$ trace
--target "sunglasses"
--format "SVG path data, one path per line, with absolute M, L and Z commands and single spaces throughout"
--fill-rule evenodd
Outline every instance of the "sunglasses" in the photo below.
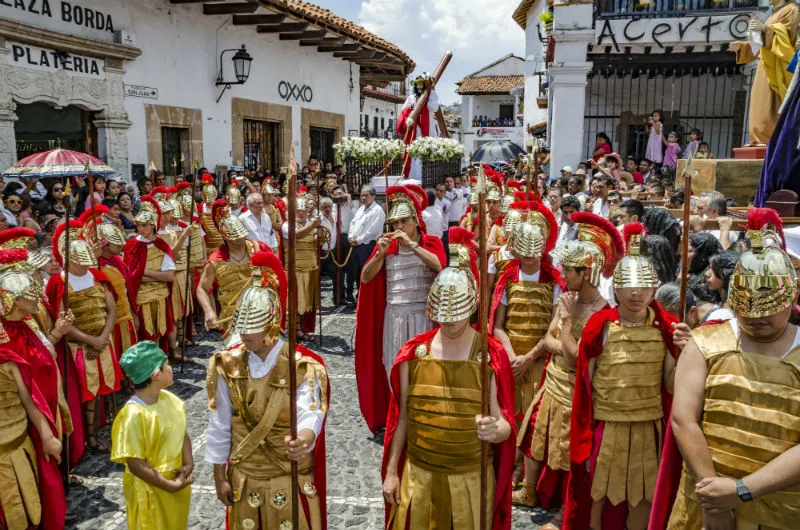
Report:
M 5 203 L 6 202 L 8 204 L 22 204 L 22 201 L 19 199 L 6 199 Z
M 64 188 L 62 187 L 53 187 L 52 190 L 54 192 L 60 192 L 64 191 Z

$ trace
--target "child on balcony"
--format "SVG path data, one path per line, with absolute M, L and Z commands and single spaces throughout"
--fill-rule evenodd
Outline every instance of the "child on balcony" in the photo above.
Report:
M 645 127 L 648 134 L 648 141 L 646 151 L 646 158 L 650 160 L 655 164 L 661 164 L 663 161 L 663 148 L 662 143 L 664 142 L 662 124 L 662 112 L 655 109 L 647 121 Z
M 677 165 L 677 157 L 681 150 L 680 145 L 678 142 L 678 135 L 675 131 L 669 133 L 666 141 L 664 142 L 666 146 L 666 151 L 663 162 L 663 166 L 670 168 L 674 171 Z

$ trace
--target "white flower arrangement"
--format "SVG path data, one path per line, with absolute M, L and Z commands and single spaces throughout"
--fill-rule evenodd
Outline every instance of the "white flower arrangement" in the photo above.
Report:
M 349 158 L 355 159 L 362 163 L 384 162 L 386 160 L 390 160 L 401 157 L 404 151 L 405 147 L 404 143 L 398 139 L 369 139 L 358 137 L 343 137 L 339 143 L 333 146 L 339 156 L 344 159 Z
M 449 162 L 463 158 L 464 153 L 464 146 L 456 140 L 438 137 L 422 137 L 417 139 L 410 145 L 408 150 L 411 157 L 417 159 L 424 161 L 443 162 Z

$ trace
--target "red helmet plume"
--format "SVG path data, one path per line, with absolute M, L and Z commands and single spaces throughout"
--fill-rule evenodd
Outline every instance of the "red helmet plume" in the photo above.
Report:
M 624 225 L 622 234 L 624 241 L 626 254 L 630 252 L 630 245 L 632 236 L 637 235 L 641 237 L 645 237 L 647 235 L 645 227 L 642 223 L 635 222 Z
M 212 206 L 212 220 L 216 228 L 219 229 L 219 223 L 221 219 L 229 214 L 229 206 L 227 200 L 223 198 L 215 200 Z
M 5 247 L 9 242 L 24 238 L 31 239 L 35 237 L 36 233 L 31 229 L 23 227 L 16 228 L 11 228 L 0 232 L 0 248 Z M 19 246 L 24 247 L 24 244 Z
M 558 238 L 559 227 L 556 219 L 552 211 L 540 201 L 529 201 L 531 213 L 537 212 L 545 218 L 549 226 L 548 236 L 546 241 L 544 253 L 546 255 L 554 248 Z
M 285 313 L 288 296 L 288 281 L 286 273 L 280 260 L 275 254 L 270 251 L 260 251 L 254 253 L 251 258 L 251 266 L 269 268 L 275 275 L 278 281 L 278 292 L 283 313 Z
M 209 173 L 205 173 L 202 177 L 202 182 L 206 185 L 213 185 L 214 183 L 214 177 L 213 175 Z
M 479 277 L 477 263 L 477 245 L 474 239 L 474 233 L 467 229 L 457 226 L 449 228 L 448 235 L 448 245 L 460 245 L 468 249 L 470 260 L 470 269 L 477 283 L 479 281 Z
M 424 189 L 420 186 L 415 184 L 407 184 L 406 187 L 417 199 L 419 203 L 421 211 L 422 210 L 426 209 L 429 205 L 427 194 Z
M 16 249 L 0 250 L 0 265 L 7 265 L 24 262 L 28 260 L 28 250 L 24 248 L 14 248 Z
M 59 247 L 59 240 L 66 230 L 66 223 L 60 223 L 55 230 L 51 242 L 53 255 L 57 262 L 63 267 L 64 263 Z M 79 220 L 73 219 L 69 223 L 71 234 L 80 232 L 84 226 Z
M 782 246 L 785 250 L 786 246 L 783 229 L 783 222 L 778 213 L 773 208 L 752 208 L 747 211 L 747 230 L 761 230 L 770 225 L 774 226 L 781 239 Z
M 625 242 L 622 235 L 612 222 L 605 218 L 590 212 L 577 212 L 571 215 L 571 219 L 576 223 L 594 226 L 604 231 L 611 238 L 611 243 L 607 249 L 605 249 L 606 257 L 605 267 L 602 273 L 605 277 L 609 277 L 613 275 L 617 263 L 625 254 Z

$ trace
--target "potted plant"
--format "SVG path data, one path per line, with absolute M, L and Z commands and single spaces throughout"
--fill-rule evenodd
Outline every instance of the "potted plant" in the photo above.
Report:
M 545 36 L 546 38 L 550 36 L 552 32 L 554 18 L 552 13 L 549 9 L 539 14 L 538 18 L 540 22 L 543 27 Z

